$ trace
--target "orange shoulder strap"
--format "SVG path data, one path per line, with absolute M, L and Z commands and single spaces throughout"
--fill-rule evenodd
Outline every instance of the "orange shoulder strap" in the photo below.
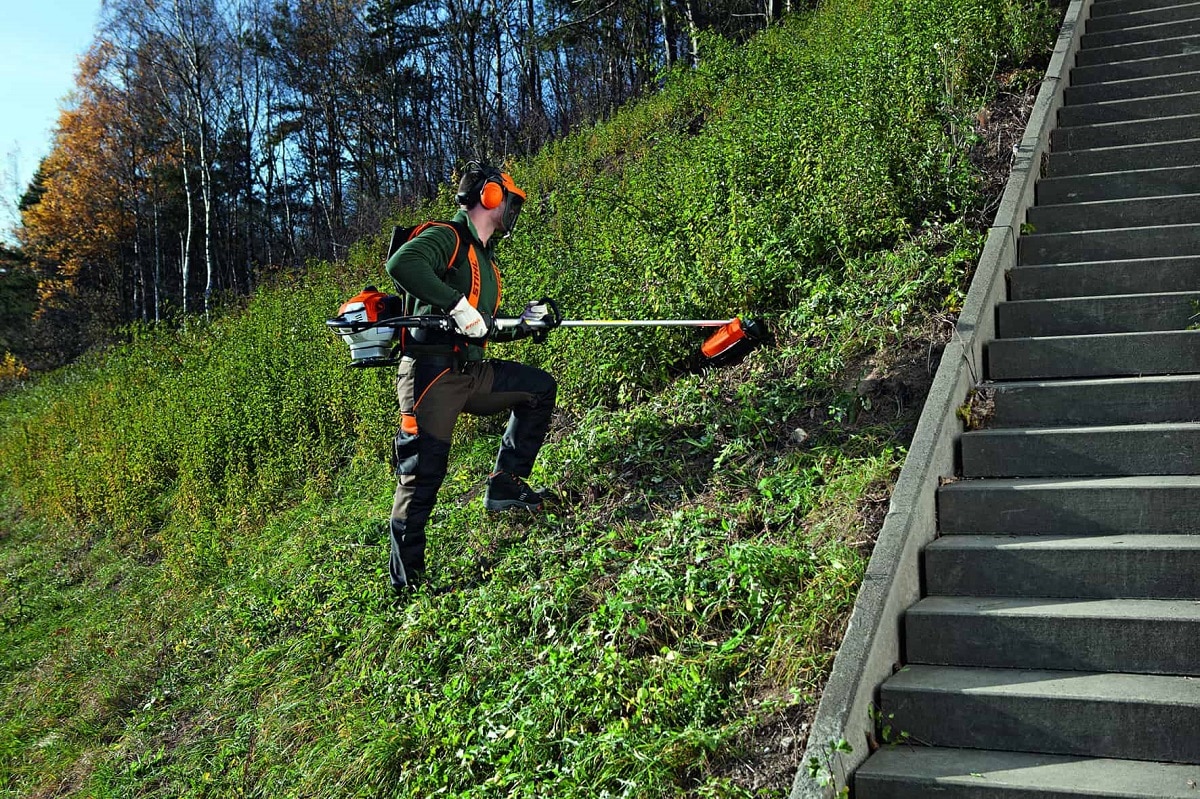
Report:
M 414 239 L 426 230 L 433 226 L 440 226 L 448 228 L 454 233 L 455 239 L 455 246 L 451 256 L 447 265 L 447 269 L 453 269 L 461 247 L 461 236 L 456 226 L 448 222 L 434 221 L 428 221 L 413 228 L 406 241 L 410 241 Z
M 468 246 L 468 259 L 471 270 L 471 285 L 468 300 L 472 307 L 478 307 L 478 303 L 481 291 L 481 277 L 479 261 L 473 244 Z
M 499 312 L 501 300 L 502 288 L 502 280 L 498 265 L 495 258 L 493 256 L 491 263 L 496 282 L 496 297 L 495 308 L 493 311 L 493 316 L 497 315 Z

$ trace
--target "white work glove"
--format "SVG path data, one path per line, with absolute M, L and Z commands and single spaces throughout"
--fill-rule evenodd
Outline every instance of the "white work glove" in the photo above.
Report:
M 537 343 L 542 343 L 546 340 L 549 330 L 559 326 L 563 321 L 562 316 L 557 304 L 552 299 L 544 298 L 537 301 L 529 302 L 519 317 L 517 326 L 518 338 L 532 336 Z
M 532 302 L 528 303 L 519 318 L 520 322 L 524 322 L 532 326 L 542 326 L 545 319 L 550 312 L 550 307 L 544 302 Z
M 469 338 L 481 339 L 487 336 L 489 331 L 487 325 L 479 311 L 470 304 L 468 300 L 464 295 L 450 311 L 450 315 L 455 325 L 461 333 Z

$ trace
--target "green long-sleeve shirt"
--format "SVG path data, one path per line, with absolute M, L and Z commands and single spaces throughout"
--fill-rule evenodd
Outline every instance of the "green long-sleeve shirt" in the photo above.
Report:
M 493 319 L 500 308 L 501 280 L 492 243 L 484 247 L 466 211 L 460 210 L 453 219 L 457 226 L 470 232 L 470 239 L 462 242 L 455 228 L 438 224 L 431 225 L 398 249 L 388 260 L 386 268 L 398 291 L 406 292 L 417 299 L 417 314 L 445 314 L 465 296 L 471 296 L 474 271 L 478 273 L 478 297 L 473 299 L 473 305 Z M 467 360 L 482 360 L 484 347 L 475 341 L 459 337 L 430 336 L 427 344 L 414 344 L 411 348 L 413 354 L 451 354 L 454 350 L 454 339 L 468 343 L 464 355 Z M 513 338 L 502 334 L 491 336 L 492 341 Z

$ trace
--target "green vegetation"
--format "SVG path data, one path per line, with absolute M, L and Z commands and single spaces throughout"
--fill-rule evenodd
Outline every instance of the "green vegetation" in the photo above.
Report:
M 977 174 L 968 159 L 973 115 L 995 90 L 994 78 L 1041 57 L 1054 31 L 1054 12 L 1034 0 L 834 0 L 737 48 L 710 39 L 701 69 L 669 75 L 662 92 L 512 168 L 532 196 L 516 236 L 502 248 L 510 307 L 545 294 L 560 298 L 569 316 L 718 317 L 744 311 L 771 319 L 778 341 L 732 369 L 689 371 L 695 333 L 556 331 L 546 346 L 508 347 L 503 354 L 541 363 L 561 377 L 564 406 L 534 480 L 559 486 L 569 501 L 543 518 L 486 517 L 479 494 L 503 420 L 464 421 L 431 532 L 433 583 L 399 604 L 386 592 L 386 529 L 392 482 L 383 458 L 396 422 L 391 373 L 348 371 L 346 350 L 322 325 L 344 297 L 379 278 L 383 237 L 356 245 L 347 263 L 319 265 L 259 292 L 245 307 L 177 332 L 131 329 L 128 342 L 0 399 L 3 518 L 0 522 L 0 795 L 96 796 L 781 797 L 800 763 L 803 729 L 835 651 L 919 405 L 933 330 L 956 310 L 981 241 Z

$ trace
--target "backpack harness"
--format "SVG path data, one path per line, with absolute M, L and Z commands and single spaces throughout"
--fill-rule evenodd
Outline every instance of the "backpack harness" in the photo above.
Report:
M 394 226 L 385 262 L 389 259 L 405 244 L 435 226 L 448 227 L 455 235 L 455 248 L 446 267 L 448 272 L 458 267 L 463 240 L 471 241 L 472 235 L 465 224 L 454 221 L 429 221 L 412 227 Z M 471 283 L 467 298 L 472 307 L 478 308 L 481 290 L 481 268 L 473 243 L 467 245 L 467 260 L 471 273 Z M 491 313 L 493 318 L 499 309 L 502 283 L 500 274 L 493 257 L 491 264 L 497 287 L 496 303 Z M 403 314 L 410 316 L 414 314 L 419 299 L 404 291 Z M 400 351 L 404 353 L 412 335 L 407 327 L 399 330 Z M 457 340 L 453 342 L 454 352 L 459 353 L 462 348 L 461 336 L 454 336 Z

